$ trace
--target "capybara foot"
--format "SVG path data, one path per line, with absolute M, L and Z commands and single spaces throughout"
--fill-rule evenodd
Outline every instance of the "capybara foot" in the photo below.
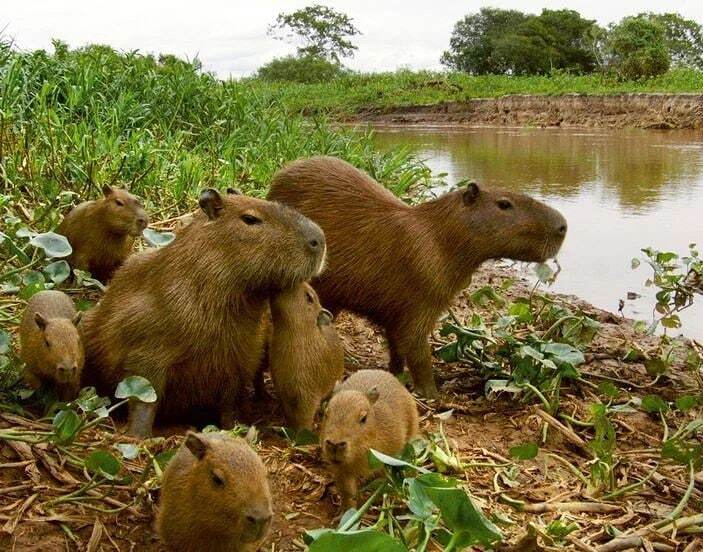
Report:
M 434 381 L 428 383 L 422 384 L 414 384 L 414 391 L 420 396 L 427 399 L 435 399 L 439 398 L 439 392 L 434 382 Z

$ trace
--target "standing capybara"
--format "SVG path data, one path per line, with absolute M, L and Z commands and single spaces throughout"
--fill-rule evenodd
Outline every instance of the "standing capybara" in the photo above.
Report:
M 186 226 L 168 246 L 131 257 L 116 273 L 101 302 L 86 315 L 83 324 L 86 353 L 86 380 L 111 394 L 118 382 L 128 375 L 141 375 L 152 383 L 160 399 L 155 403 L 130 402 L 128 432 L 140 436 L 149 435 L 157 409 L 171 416 L 191 415 L 199 409 L 218 409 L 222 426 L 232 426 L 236 398 L 252 381 L 262 359 L 267 332 L 266 316 L 270 295 L 309 279 L 320 271 L 325 257 L 325 236 L 317 225 L 295 211 L 279 204 L 244 196 L 225 201 L 217 191 L 209 189 L 201 193 L 199 204 L 208 217 L 208 222 Z
M 314 290 L 307 282 L 283 291 L 270 300 L 273 328 L 269 351 L 269 366 L 276 391 L 282 403 L 287 422 L 291 427 L 312 429 L 315 415 L 322 399 L 331 393 L 336 382 L 344 376 L 344 350 L 332 323 L 332 314 L 321 306 Z
M 427 338 L 437 320 L 459 291 L 467 287 L 476 268 L 487 259 L 504 258 L 527 261 L 543 261 L 557 254 L 566 233 L 566 221 L 559 212 L 523 194 L 497 190 L 486 190 L 473 183 L 432 200 L 413 206 L 406 205 L 366 174 L 340 159 L 328 157 L 317 157 L 295 161 L 284 167 L 274 177 L 268 197 L 293 207 L 320 225 L 326 235 L 328 250 L 327 268 L 313 283 L 323 304 L 331 310 L 346 309 L 365 316 L 384 328 L 389 342 L 391 371 L 398 374 L 407 362 L 417 392 L 432 398 L 438 394 L 432 372 L 431 352 Z
M 160 505 L 157 521 L 157 530 L 161 539 L 170 549 L 180 552 L 210 552 L 227 551 L 252 552 L 257 551 L 268 534 L 272 518 L 272 501 L 265 468 L 259 457 L 245 440 L 220 433 L 198 434 L 189 432 L 183 445 L 169 463 L 162 482 Z
M 122 264 L 132 251 L 134 241 L 148 225 L 148 217 L 138 198 L 123 189 L 107 186 L 103 186 L 103 199 L 83 202 L 69 212 L 56 230 L 57 234 L 65 235 L 74 250 L 67 260 L 73 267 L 91 272 L 92 276 L 104 282 L 108 281 L 118 267 Z
M 357 490 L 357 479 L 370 474 L 367 454 L 371 448 L 388 455 L 397 455 L 418 432 L 418 414 L 414 399 L 401 383 L 390 373 L 382 370 L 360 370 L 353 374 L 343 383 L 337 386 L 325 412 L 320 439 L 323 459 L 329 464 L 342 499 L 342 511 L 353 506 Z
M 77 327 L 81 313 L 77 313 L 72 300 L 63 292 L 51 290 L 37 292 L 29 300 L 21 322 L 20 330 L 21 358 L 25 364 L 24 378 L 29 387 L 36 388 L 46 382 L 56 388 L 60 400 L 70 400 L 76 397 L 80 388 L 81 373 L 84 365 L 84 353 L 83 346 Z

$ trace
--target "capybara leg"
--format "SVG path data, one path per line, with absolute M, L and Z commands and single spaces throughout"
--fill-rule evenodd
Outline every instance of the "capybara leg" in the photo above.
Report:
M 151 436 L 154 421 L 156 414 L 158 402 L 149 403 L 145 403 L 136 399 L 132 399 L 129 403 L 128 424 L 127 433 L 131 435 L 142 439 Z
M 232 429 L 236 424 L 236 416 L 234 407 L 230 406 L 222 407 L 220 411 L 220 429 Z
M 409 370 L 412 376 L 415 391 L 420 395 L 427 398 L 437 398 L 439 394 L 434 379 L 430 347 L 426 337 L 422 336 L 407 350 L 407 358 Z
M 341 511 L 344 512 L 350 508 L 355 507 L 356 503 L 357 485 L 356 477 L 348 474 L 339 475 L 336 481 L 337 486 L 341 496 Z
M 405 363 L 405 358 L 398 349 L 398 346 L 395 340 L 388 336 L 389 352 L 390 358 L 389 367 L 389 371 L 395 375 L 403 374 Z
M 267 391 L 264 380 L 264 367 L 261 367 L 257 372 L 254 379 L 254 396 L 256 400 L 263 401 L 267 401 L 272 399 L 271 395 Z
M 306 401 L 298 399 L 296 408 L 292 412 L 292 418 L 289 422 L 296 430 L 307 429 L 312 432 L 315 415 L 320 401 L 313 397 L 308 397 Z

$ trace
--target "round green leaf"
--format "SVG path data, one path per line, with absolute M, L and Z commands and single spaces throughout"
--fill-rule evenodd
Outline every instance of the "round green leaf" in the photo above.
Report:
M 113 479 L 119 473 L 121 466 L 121 462 L 113 455 L 106 451 L 99 450 L 93 452 L 86 458 L 84 463 L 86 468 L 93 474 L 100 475 L 109 479 Z
M 58 412 L 53 418 L 52 423 L 56 440 L 60 443 L 67 443 L 72 441 L 82 424 L 82 421 L 76 412 L 70 409 L 65 409 Z
M 143 236 L 148 244 L 154 247 L 162 247 L 167 245 L 171 243 L 175 238 L 175 234 L 172 232 L 158 232 L 150 228 L 146 228 L 143 232 Z
M 361 530 L 363 531 L 345 532 L 325 532 L 309 546 L 309 552 L 337 552 L 341 551 L 350 552 L 406 552 L 407 548 L 401 543 L 385 533 L 373 530 Z
M 154 402 L 158 399 L 156 393 L 150 382 L 146 378 L 139 376 L 129 376 L 120 382 L 117 387 L 115 393 L 115 397 L 119 399 L 131 398 L 135 398 L 143 402 L 150 403 Z
M 534 266 L 534 270 L 535 274 L 540 282 L 546 283 L 550 281 L 554 277 L 554 272 L 551 267 L 544 263 L 540 263 Z
M 66 280 L 70 275 L 71 270 L 69 264 L 64 260 L 60 260 L 51 263 L 44 268 L 44 271 L 54 283 L 59 284 Z
M 669 410 L 667 402 L 657 395 L 653 394 L 645 396 L 642 400 L 641 406 L 646 412 L 650 413 L 661 412 L 665 412 Z
M 123 458 L 130 460 L 135 459 L 139 454 L 140 450 L 138 446 L 134 444 L 128 443 L 119 443 L 114 446 L 120 451 Z
M 675 401 L 676 408 L 682 412 L 686 412 L 690 410 L 696 406 L 698 402 L 697 397 L 692 395 L 686 395 L 684 396 L 678 397 Z
M 512 447 L 508 450 L 511 457 L 520 460 L 527 460 L 535 458 L 538 454 L 539 448 L 537 444 L 533 442 L 528 442 L 523 444 Z
M 38 234 L 30 240 L 30 244 L 38 248 L 41 248 L 49 258 L 59 258 L 69 256 L 72 252 L 72 248 L 66 237 L 52 232 L 48 232 L 46 233 Z

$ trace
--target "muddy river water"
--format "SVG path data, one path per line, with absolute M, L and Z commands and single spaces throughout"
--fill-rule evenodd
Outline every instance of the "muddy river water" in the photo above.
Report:
M 562 269 L 552 290 L 576 295 L 598 306 L 617 312 L 619 299 L 626 299 L 625 316 L 651 321 L 654 290 L 643 285 L 651 273 L 645 264 L 633 271 L 630 259 L 642 255 L 641 248 L 649 246 L 662 250 L 687 253 L 689 243 L 696 242 L 703 251 L 703 132 L 606 129 L 550 129 L 441 127 L 429 128 L 401 126 L 376 128 L 376 141 L 379 149 L 411 146 L 436 174 L 445 173 L 444 179 L 449 185 L 468 178 L 486 185 L 528 193 L 559 209 L 569 221 L 569 232 L 558 259 Z M 691 337 L 703 338 L 703 297 L 698 295 L 697 304 L 681 313 L 683 327 L 679 331 Z M 628 301 L 628 291 L 642 296 Z

